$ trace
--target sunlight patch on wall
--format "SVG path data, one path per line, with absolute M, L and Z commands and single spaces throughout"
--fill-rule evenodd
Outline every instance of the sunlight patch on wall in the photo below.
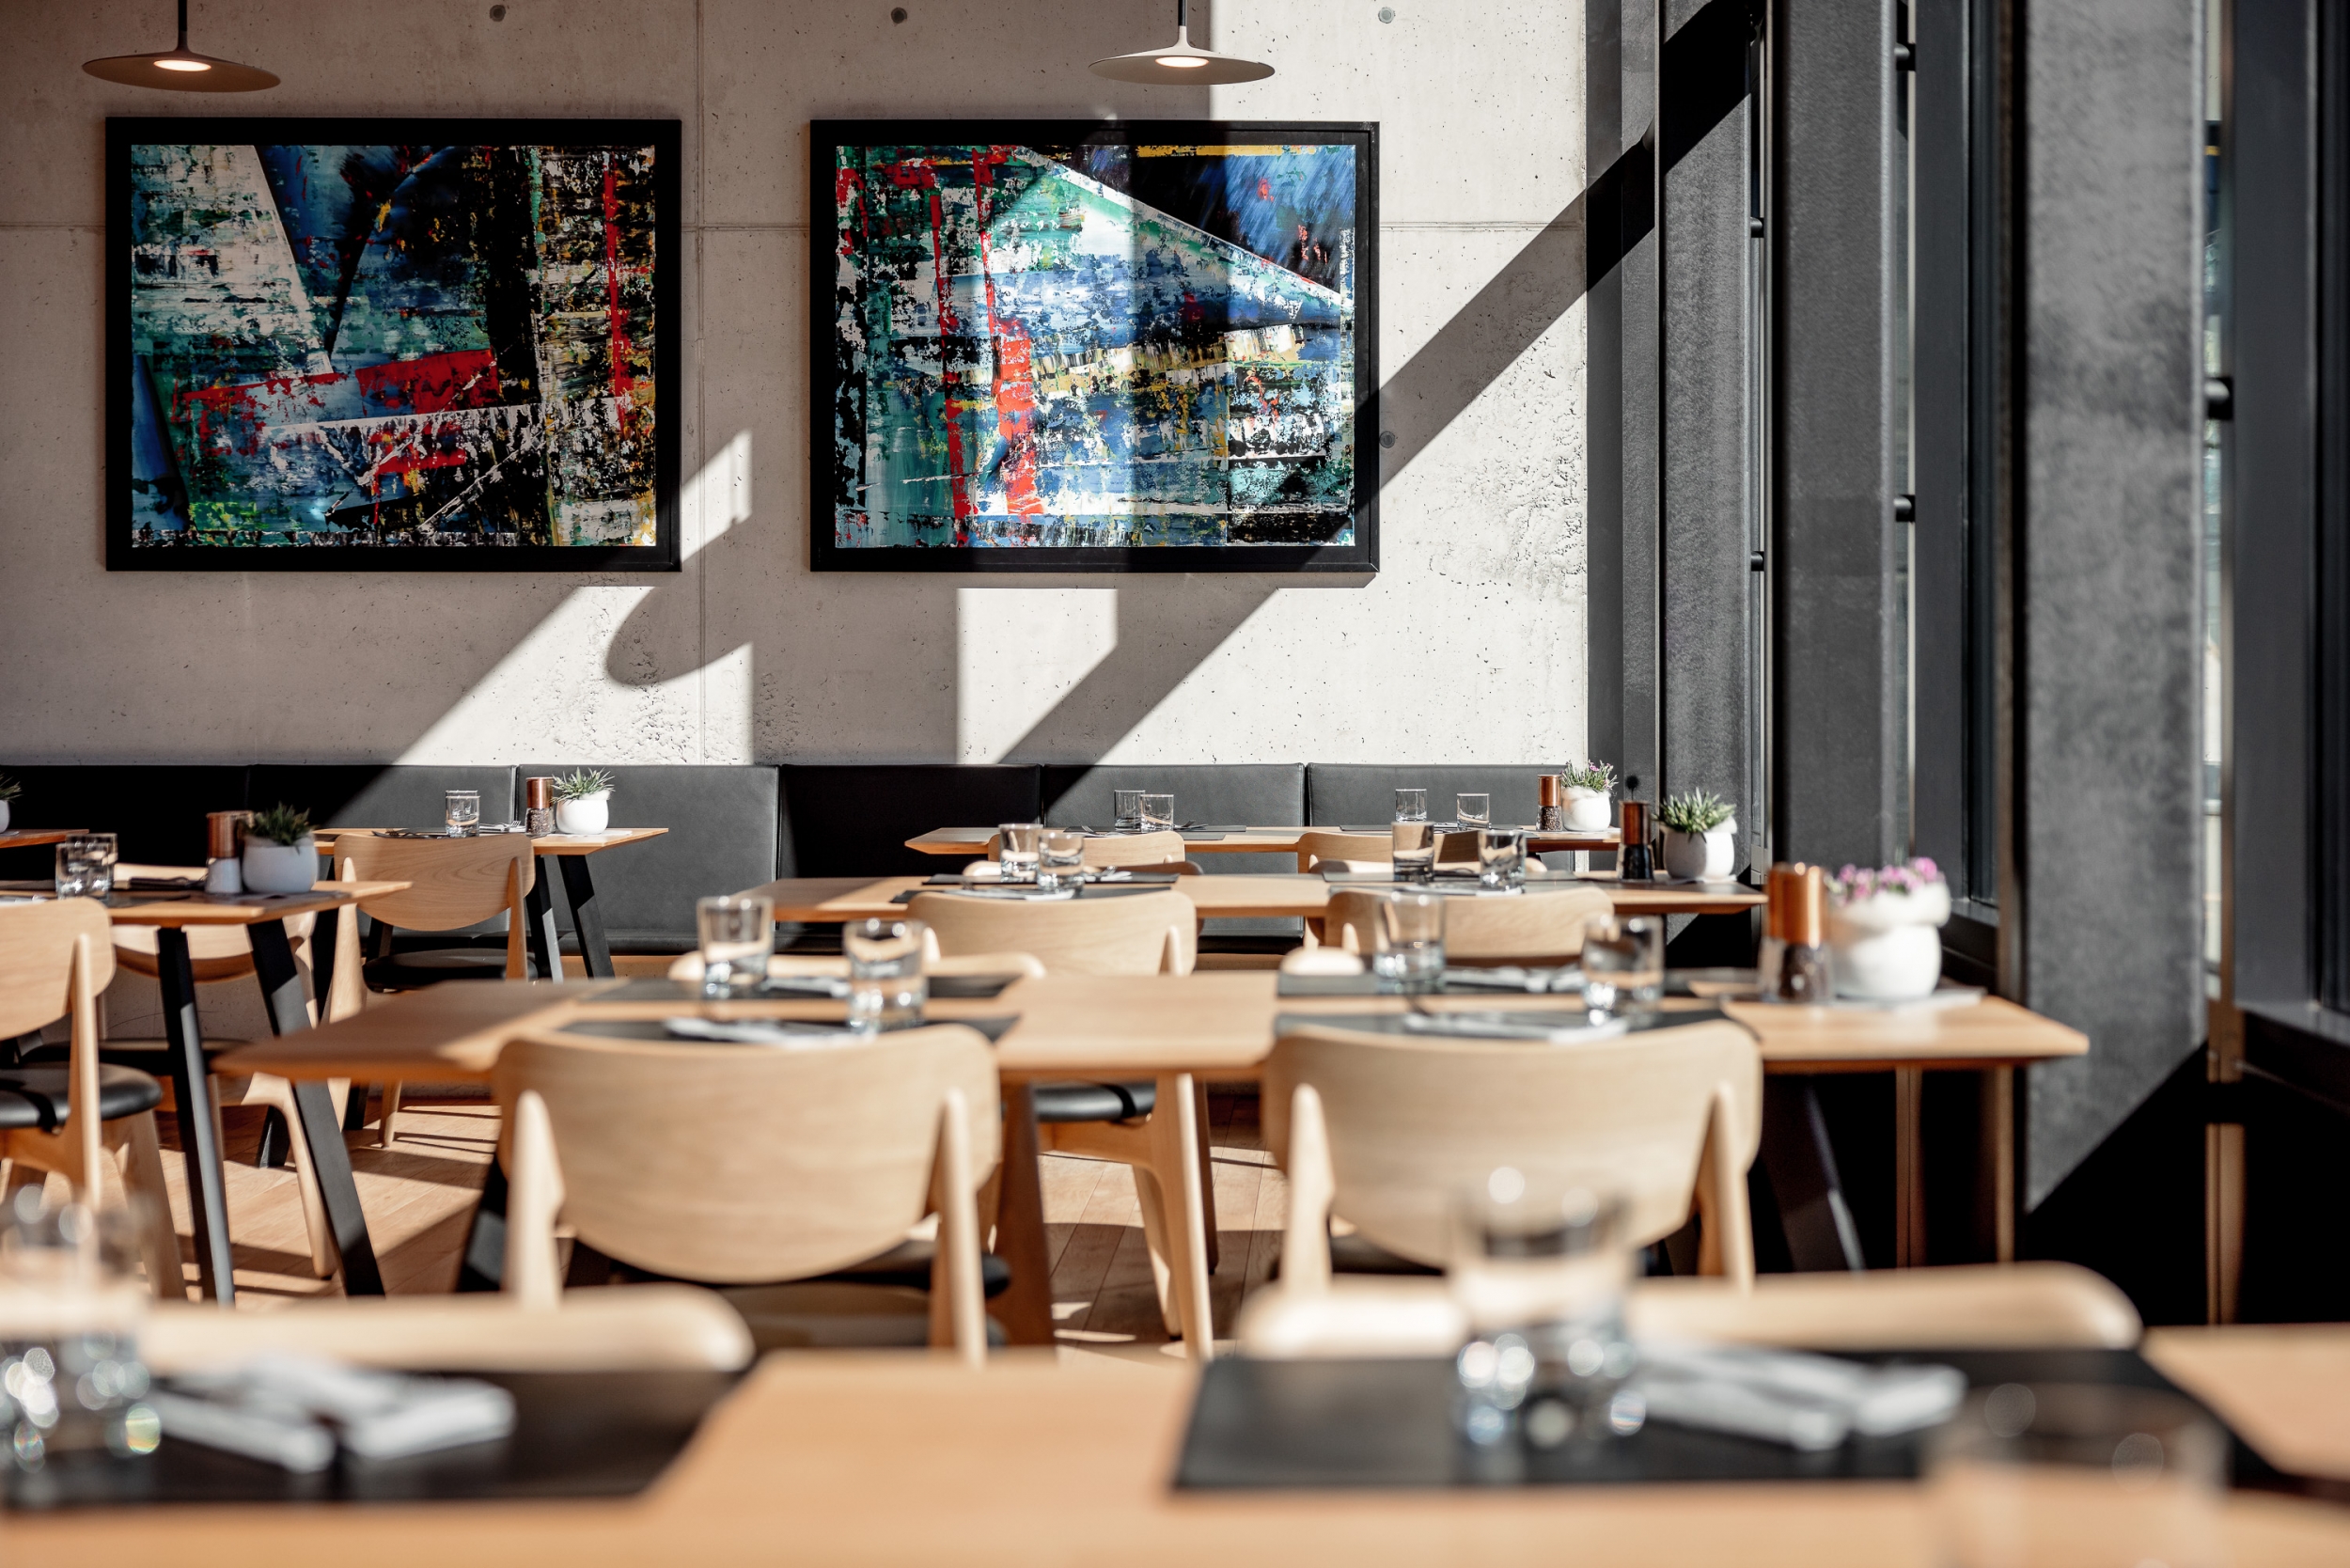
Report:
M 958 590 L 957 683 L 957 761 L 996 762 L 1109 655 L 1118 643 L 1118 589 L 966 588 Z

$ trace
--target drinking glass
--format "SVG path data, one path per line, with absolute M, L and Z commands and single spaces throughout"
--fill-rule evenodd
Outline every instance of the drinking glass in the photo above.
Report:
M 480 819 L 480 804 L 479 792 L 475 790 L 452 790 L 445 792 L 445 822 L 448 837 L 469 836 Z
M 1433 990 L 1440 983 L 1445 966 L 1444 933 L 1445 900 L 1442 894 L 1397 892 L 1382 898 L 1374 907 L 1372 968 L 1375 976 L 1390 987 L 1409 991 Z
M 1082 881 L 1084 833 L 1075 829 L 1044 828 L 1039 836 L 1036 881 L 1040 890 L 1048 891 L 1079 885 Z
M 128 1210 L 99 1211 L 75 1203 L 48 1204 L 37 1185 L 19 1189 L 0 1215 L 0 1286 L 36 1311 L 20 1311 L 20 1325 L 0 1338 L 0 1433 L 17 1467 L 37 1472 L 54 1454 L 103 1448 L 122 1456 L 153 1452 L 161 1434 L 154 1411 L 141 1403 L 149 1378 L 135 1351 L 146 1294 L 136 1275 L 135 1231 Z
M 2112 1386 L 2006 1384 L 1974 1395 L 1934 1442 L 1928 1463 L 1928 1494 L 1940 1562 L 1954 1568 L 2133 1568 L 2154 1562 L 2169 1568 L 2212 1568 L 2223 1560 L 2218 1521 L 2225 1448 L 2221 1435 L 2194 1405 L 2166 1391 Z
M 1581 961 L 1586 1003 L 1595 1020 L 1617 1012 L 1653 1006 L 1661 999 L 1665 964 L 1665 920 L 1653 916 L 1619 917 L 1613 915 L 1593 917 L 1586 922 Z
M 704 966 L 702 992 L 708 998 L 755 993 L 766 978 L 774 942 L 774 906 L 771 898 L 757 895 L 704 897 L 697 902 L 699 951 Z
M 1484 826 L 1492 823 L 1491 799 L 1489 793 L 1461 793 L 1456 795 L 1456 820 L 1462 826 Z
M 81 896 L 106 899 L 113 891 L 114 869 L 118 861 L 117 836 L 110 832 L 75 835 L 58 842 L 55 857 L 55 890 L 58 897 Z
M 1140 797 L 1140 825 L 1147 831 L 1169 830 L 1175 826 L 1174 797 L 1170 794 L 1146 794 Z
M 1483 886 L 1494 888 L 1524 886 L 1526 875 L 1525 832 L 1519 828 L 1484 826 L 1478 832 L 1480 881 Z
M 842 941 L 850 967 L 849 1022 L 852 1027 L 867 1034 L 920 1027 L 927 996 L 927 981 L 923 972 L 924 923 L 909 919 L 870 918 L 844 924 Z
M 1490 1449 L 1511 1438 L 1539 1449 L 1554 1449 L 1573 1436 L 1591 1440 L 1635 1432 L 1644 1423 L 1645 1403 L 1622 1388 L 1637 1364 L 1637 1351 L 1623 1322 L 1623 1300 L 1632 1270 L 1621 1200 L 1502 1167 L 1454 1204 L 1447 1288 L 1467 1320 L 1472 1337 L 1456 1357 L 1458 1427 L 1475 1446 Z
M 1125 829 L 1137 829 L 1141 826 L 1144 792 L 1137 790 L 1118 790 L 1113 792 L 1115 815 L 1114 825 Z
M 1423 822 L 1427 820 L 1426 789 L 1399 789 L 1395 790 L 1394 822 Z
M 998 831 L 998 858 L 1003 881 L 1009 883 L 1034 882 L 1037 874 L 1040 836 L 1043 830 L 1038 823 L 1000 824 Z
M 1395 880 L 1401 883 L 1424 883 L 1433 881 L 1437 842 L 1433 824 L 1424 820 L 1409 821 L 1399 820 L 1391 825 L 1391 855 Z

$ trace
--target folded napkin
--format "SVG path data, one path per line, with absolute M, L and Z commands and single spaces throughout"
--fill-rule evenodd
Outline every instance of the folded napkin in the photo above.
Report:
M 1956 1411 L 1966 1391 L 1966 1378 L 1954 1368 L 1937 1365 L 1877 1366 L 1793 1351 L 1671 1341 L 1643 1341 L 1637 1382 L 1651 1419 L 1743 1435 L 1814 1452 L 1836 1448 L 1852 1435 L 1887 1436 L 1940 1423 Z
M 515 1427 L 515 1401 L 506 1389 L 479 1380 L 415 1377 L 354 1368 L 315 1358 L 271 1353 L 227 1371 L 181 1377 L 146 1396 L 167 1435 L 259 1459 L 297 1472 L 316 1472 L 331 1463 L 337 1446 L 365 1459 L 394 1459 L 506 1437 Z
M 1628 1031 L 1629 1020 L 1619 1016 L 1591 1022 L 1588 1015 L 1562 1011 L 1554 1020 L 1543 1015 L 1480 1011 L 1444 1011 L 1402 1014 L 1400 1022 L 1402 1032 L 1413 1035 L 1549 1043 L 1582 1043 L 1614 1038 Z
M 1579 965 L 1536 969 L 1512 965 L 1489 967 L 1446 968 L 1443 979 L 1446 991 L 1491 991 L 1524 994 L 1542 994 L 1581 992 L 1584 981 Z
M 193 891 L 202 889 L 206 885 L 206 878 L 201 875 L 183 877 L 159 876 L 134 876 L 119 880 L 118 886 L 131 891 Z

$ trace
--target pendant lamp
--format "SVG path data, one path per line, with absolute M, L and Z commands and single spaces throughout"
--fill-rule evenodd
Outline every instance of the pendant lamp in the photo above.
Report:
M 1264 63 L 1198 48 L 1188 40 L 1184 0 L 1177 0 L 1177 40 L 1169 46 L 1092 61 L 1092 72 L 1114 80 L 1158 85 L 1185 86 L 1227 85 L 1259 80 L 1275 75 L 1275 67 Z
M 104 57 L 86 61 L 83 69 L 91 75 L 114 83 L 177 91 L 225 92 L 253 91 L 276 86 L 281 79 L 270 71 L 195 53 L 187 45 L 187 0 L 179 0 L 179 39 L 172 51 Z

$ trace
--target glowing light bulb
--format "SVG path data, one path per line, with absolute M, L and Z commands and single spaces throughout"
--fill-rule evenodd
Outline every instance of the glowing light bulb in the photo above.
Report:
M 206 61 L 166 57 L 154 60 L 153 64 L 159 69 L 178 71 L 197 72 L 210 71 L 212 67 Z
M 1171 69 L 1200 69 L 1208 63 L 1206 59 L 1196 56 L 1177 55 L 1164 55 L 1156 58 L 1155 64 Z

